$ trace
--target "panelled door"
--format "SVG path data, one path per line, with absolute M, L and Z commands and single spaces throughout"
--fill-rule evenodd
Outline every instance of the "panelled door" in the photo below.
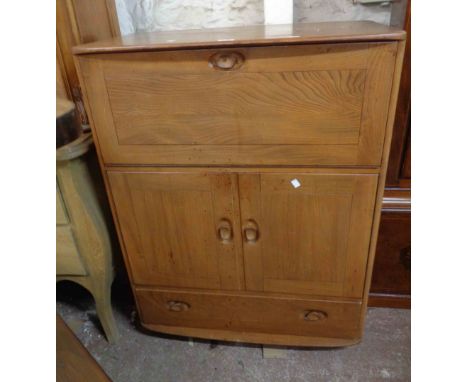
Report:
M 274 172 L 254 173 L 194 172 L 124 172 L 112 171 L 108 173 L 117 214 L 134 282 L 141 285 L 184 287 L 193 288 L 258 291 L 360 298 L 363 290 L 378 176 L 373 174 L 321 173 L 317 172 L 289 173 Z
M 78 60 L 104 162 L 108 164 L 140 164 L 190 165 L 194 163 L 206 165 L 282 165 L 379 166 L 381 161 L 397 48 L 396 42 L 316 44 L 295 46 L 248 47 L 232 49 L 194 49 L 171 51 L 85 55 L 78 56 Z M 226 60 L 240 64 L 220 71 L 218 65 Z
M 237 178 L 235 174 L 182 172 L 108 172 L 108 174 L 118 219 L 134 283 L 143 285 L 236 290 L 244 288 L 244 281 L 239 224 L 237 190 Z
M 358 298 L 362 297 L 365 275 L 378 176 L 371 174 L 271 173 L 239 174 L 239 180 L 246 286 L 247 290 Z

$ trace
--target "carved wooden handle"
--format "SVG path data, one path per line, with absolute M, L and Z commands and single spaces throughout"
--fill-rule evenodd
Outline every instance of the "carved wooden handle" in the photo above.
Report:
M 191 306 L 187 303 L 180 301 L 168 301 L 166 305 L 168 309 L 168 310 L 176 312 L 187 311 L 190 307 Z
M 252 220 L 248 220 L 244 225 L 244 236 L 245 240 L 249 243 L 256 243 L 259 237 L 259 231 L 258 226 L 256 222 Z
M 222 219 L 218 225 L 218 235 L 219 239 L 223 242 L 230 242 L 232 239 L 233 234 L 232 233 L 232 227 L 230 221 L 226 219 Z
M 242 65 L 244 61 L 244 57 L 240 53 L 236 52 L 220 52 L 222 53 L 217 53 L 210 57 L 210 66 L 218 70 L 230 70 L 237 69 Z
M 309 321 L 319 321 L 327 318 L 327 316 L 328 316 L 326 312 L 315 310 L 309 310 L 311 311 L 306 311 L 304 315 L 304 320 Z

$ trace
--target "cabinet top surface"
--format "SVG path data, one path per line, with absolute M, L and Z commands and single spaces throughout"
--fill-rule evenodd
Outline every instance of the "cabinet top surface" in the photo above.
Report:
M 118 37 L 77 46 L 73 48 L 73 54 L 84 54 L 123 52 L 169 50 L 176 49 L 248 46 L 276 45 L 314 43 L 357 42 L 390 41 L 404 40 L 406 36 L 405 32 L 399 29 L 368 21 L 304 23 L 281 25 L 261 25 L 225 28 L 217 28 L 175 31 L 162 31 L 147 33 L 141 33 Z

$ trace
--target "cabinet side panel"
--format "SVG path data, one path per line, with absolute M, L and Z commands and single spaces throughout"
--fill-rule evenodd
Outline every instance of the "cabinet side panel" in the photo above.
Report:
M 381 167 L 381 173 L 378 185 L 376 199 L 376 205 L 374 213 L 374 218 L 372 228 L 371 238 L 364 290 L 363 295 L 363 302 L 361 318 L 361 331 L 364 331 L 364 323 L 366 315 L 368 298 L 371 281 L 378 235 L 385 184 L 391 140 L 393 129 L 396 108 L 398 97 L 398 93 L 405 47 L 405 40 L 398 43 L 398 48 L 395 63 L 395 68 L 393 78 L 392 88 L 388 111 L 387 125 Z

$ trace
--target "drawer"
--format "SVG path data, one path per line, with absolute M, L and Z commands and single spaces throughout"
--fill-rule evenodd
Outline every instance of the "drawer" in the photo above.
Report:
M 380 165 L 387 119 L 388 103 L 392 85 L 397 43 L 377 43 L 331 44 L 155 52 L 116 53 L 81 56 L 77 58 L 82 73 L 91 116 L 105 164 L 157 164 L 182 165 L 186 164 L 253 165 Z
M 86 271 L 80 256 L 70 226 L 57 226 L 56 231 L 56 272 L 57 276 L 62 275 L 72 275 L 81 276 L 86 275 Z
M 289 335 L 350 339 L 358 338 L 360 334 L 360 320 L 361 302 L 337 302 L 307 299 L 294 299 L 282 297 L 270 297 L 262 295 L 244 295 L 174 291 L 166 290 L 150 290 L 136 289 L 136 296 L 141 316 L 142 323 L 149 326 L 157 325 L 198 329 L 206 329 L 258 333 L 269 333 Z

